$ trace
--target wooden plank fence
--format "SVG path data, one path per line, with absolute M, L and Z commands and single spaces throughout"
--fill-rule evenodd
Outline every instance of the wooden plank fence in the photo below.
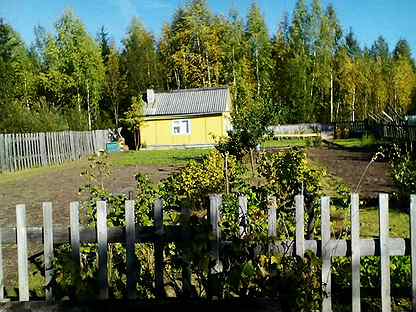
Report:
M 92 131 L 68 131 L 58 132 L 34 133 L 0 134 L 0 172 L 12 172 L 37 167 L 62 164 L 64 161 L 73 160 L 77 160 L 87 155 L 91 155 L 101 149 L 105 149 L 109 133 L 108 130 L 96 130 Z
M 389 140 L 396 142 L 416 142 L 416 126 L 404 124 L 400 125 L 390 124 L 385 124 L 373 122 L 365 121 L 356 121 L 354 122 L 339 122 L 335 123 L 334 129 L 335 133 L 340 130 L 347 129 L 351 135 L 362 135 L 366 133 L 371 133 L 377 138 L 381 138 Z
M 169 226 L 163 224 L 163 203 L 159 198 L 154 205 L 154 226 L 143 227 L 135 224 L 134 200 L 125 201 L 125 213 L 126 227 L 107 227 L 107 203 L 103 201 L 97 202 L 97 229 L 79 227 L 79 202 L 70 203 L 70 228 L 52 226 L 52 203 L 43 203 L 44 227 L 27 227 L 25 205 L 16 205 L 17 227 L 0 229 L 0 244 L 17 244 L 18 266 L 19 301 L 30 301 L 28 283 L 28 241 L 44 244 L 46 286 L 53 274 L 53 245 L 70 242 L 72 249 L 72 256 L 76 263 L 80 266 L 80 243 L 97 243 L 99 292 L 98 299 L 108 299 L 108 244 L 119 242 L 125 243 L 127 260 L 127 292 L 129 300 L 137 298 L 136 287 L 136 279 L 137 263 L 135 255 L 135 243 L 151 243 L 155 245 L 155 286 L 158 296 L 164 296 L 164 244 L 190 238 L 184 234 L 184 227 L 180 225 Z M 379 194 L 379 212 L 380 232 L 379 239 L 360 239 L 359 194 L 351 194 L 351 240 L 331 239 L 330 197 L 321 198 L 321 240 L 304 240 L 304 197 L 298 194 L 295 199 L 296 213 L 296 241 L 276 241 L 276 201 L 274 197 L 268 199 L 269 210 L 268 233 L 271 238 L 268 251 L 274 254 L 285 253 L 290 255 L 303 257 L 306 251 L 311 251 L 322 258 L 322 288 L 325 294 L 322 304 L 322 312 L 332 311 L 331 290 L 331 258 L 336 257 L 352 257 L 352 294 L 351 299 L 353 312 L 361 312 L 360 279 L 360 258 L 366 256 L 379 256 L 381 260 L 380 270 L 381 282 L 380 294 L 383 311 L 391 311 L 390 266 L 390 256 L 411 256 L 412 271 L 411 275 L 413 311 L 416 311 L 416 195 L 411 195 L 410 221 L 411 239 L 389 237 L 388 202 L 388 194 Z M 219 224 L 222 199 L 221 195 L 211 195 L 208 219 L 210 223 L 210 232 L 207 236 L 211 242 L 211 261 L 209 273 L 212 276 L 222 271 L 220 245 L 228 242 L 222 241 Z M 243 195 L 239 199 L 239 217 L 242 219 L 240 233 L 243 240 L 249 221 L 247 215 L 247 199 Z M 4 296 L 2 260 L 0 251 L 0 301 L 5 299 Z M 53 300 L 53 289 L 47 289 L 46 300 Z M 184 279 L 192 283 L 187 270 Z M 189 216 L 189 211 L 184 210 L 184 214 Z M 190 287 L 185 282 L 182 287 Z

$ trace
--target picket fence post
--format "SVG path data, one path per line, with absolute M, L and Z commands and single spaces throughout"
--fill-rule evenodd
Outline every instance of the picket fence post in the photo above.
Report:
M 163 203 L 161 199 L 157 199 L 154 204 L 154 225 L 155 231 L 159 236 L 154 245 L 155 270 L 155 287 L 156 293 L 159 298 L 165 297 L 164 282 L 164 244 L 162 240 L 164 232 L 163 225 Z

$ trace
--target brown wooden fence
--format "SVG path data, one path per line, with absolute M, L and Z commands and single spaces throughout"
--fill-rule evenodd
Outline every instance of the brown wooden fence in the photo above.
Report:
M 125 204 L 125 227 L 107 227 L 107 203 L 102 201 L 97 202 L 97 225 L 95 229 L 80 227 L 79 218 L 80 205 L 77 201 L 70 204 L 70 227 L 64 229 L 53 226 L 51 203 L 43 203 L 43 227 L 27 227 L 25 205 L 16 205 L 16 227 L 0 229 L 0 244 L 17 244 L 19 301 L 29 301 L 28 241 L 44 244 L 45 285 L 50 285 L 53 274 L 54 245 L 70 241 L 72 249 L 72 256 L 76 263 L 80 264 L 80 243 L 97 243 L 99 292 L 97 299 L 109 299 L 107 261 L 109 244 L 118 242 L 126 245 L 127 271 L 127 292 L 129 300 L 137 298 L 136 281 L 137 264 L 135 252 L 135 243 L 154 243 L 155 273 L 155 286 L 159 296 L 163 295 L 165 286 L 163 273 L 164 263 L 164 244 L 171 242 L 185 241 L 190 239 L 180 225 L 168 226 L 163 225 L 163 204 L 161 200 L 157 200 L 154 205 L 154 225 L 146 227 L 135 224 L 134 201 L 128 200 Z M 410 255 L 412 268 L 411 278 L 412 282 L 412 296 L 413 312 L 416 308 L 416 196 L 411 195 L 410 219 L 411 239 L 389 237 L 388 194 L 379 194 L 379 216 L 380 234 L 378 239 L 360 239 L 359 199 L 358 194 L 351 194 L 351 240 L 331 238 L 330 197 L 321 197 L 321 240 L 304 240 L 304 199 L 301 194 L 295 197 L 296 215 L 296 238 L 292 241 L 276 241 L 276 206 L 272 197 L 270 201 L 268 232 L 270 237 L 269 254 L 289 253 L 303 258 L 306 251 L 311 251 L 322 259 L 322 290 L 327 294 L 322 301 L 322 312 L 332 311 L 331 300 L 331 261 L 333 257 L 352 257 L 352 311 L 357 312 L 361 310 L 360 265 L 360 257 L 378 255 L 381 259 L 380 273 L 381 283 L 381 311 L 386 312 L 391 311 L 390 256 L 401 256 Z M 221 195 L 211 195 L 209 212 L 210 236 L 211 256 L 214 260 L 208 274 L 214 274 L 222 271 L 220 246 L 226 242 L 222 241 L 219 224 L 222 199 Z M 242 239 L 248 223 L 247 210 L 247 199 L 241 195 L 239 202 L 240 231 Z M 182 286 L 186 287 L 192 284 L 190 268 L 185 263 Z M 0 300 L 4 300 L 2 257 L 0 253 Z M 48 288 L 46 292 L 46 300 L 53 300 L 53 289 Z M 185 210 L 182 213 L 189 217 L 189 210 Z
M 349 134 L 352 135 L 361 136 L 366 133 L 372 133 L 376 138 L 389 140 L 397 143 L 404 142 L 416 142 L 416 126 L 404 124 L 400 125 L 390 124 L 384 124 L 375 122 L 363 121 L 357 121 L 353 122 L 337 122 L 334 127 L 335 132 L 342 130 L 348 130 Z
M 108 130 L 95 130 L 93 131 L 66 131 L 58 132 L 36 133 L 6 134 L 0 134 L 0 172 L 11 172 L 36 167 L 61 164 L 65 161 L 70 160 L 77 160 L 84 156 L 92 154 L 97 151 L 105 148 L 108 137 Z

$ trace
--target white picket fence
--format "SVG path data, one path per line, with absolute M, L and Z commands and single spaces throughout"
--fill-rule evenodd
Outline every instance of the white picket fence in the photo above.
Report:
M 182 225 L 174 225 L 168 226 L 163 224 L 163 203 L 159 198 L 154 205 L 154 226 L 141 226 L 135 223 L 135 202 L 130 200 L 125 202 L 125 227 L 107 227 L 107 202 L 97 202 L 97 229 L 80 227 L 79 220 L 80 203 L 76 202 L 70 203 L 70 228 L 61 229 L 52 224 L 52 203 L 43 203 L 43 227 L 27 227 L 25 205 L 16 205 L 16 228 L 1 228 L 0 233 L 0 302 L 4 298 L 1 244 L 17 244 L 19 301 L 29 301 L 28 241 L 44 244 L 45 278 L 48 286 L 53 276 L 54 245 L 70 241 L 74 263 L 80 266 L 80 243 L 97 243 L 99 292 L 98 299 L 109 299 L 108 282 L 108 244 L 117 242 L 126 244 L 127 292 L 129 299 L 137 298 L 136 281 L 137 264 L 135 252 L 135 243 L 154 243 L 155 271 L 155 288 L 161 297 L 164 292 L 164 244 L 170 242 L 187 241 L 191 239 Z M 266 253 L 270 255 L 282 253 L 304 257 L 306 251 L 311 251 L 322 259 L 322 288 L 325 294 L 322 304 L 322 312 L 332 312 L 331 295 L 331 261 L 333 257 L 352 257 L 352 312 L 361 312 L 360 279 L 360 257 L 377 255 L 381 258 L 380 272 L 381 284 L 380 294 L 382 312 L 391 312 L 390 256 L 403 256 L 410 255 L 412 268 L 411 278 L 412 284 L 412 301 L 413 311 L 416 311 L 416 195 L 411 195 L 410 218 L 411 239 L 389 237 L 388 194 L 379 194 L 379 218 L 380 232 L 379 239 L 360 239 L 359 199 L 358 194 L 351 194 L 351 240 L 331 239 L 330 204 L 330 197 L 321 197 L 321 240 L 304 240 L 304 197 L 298 194 L 295 199 L 296 213 L 296 238 L 291 241 L 276 241 L 277 233 L 276 206 L 275 198 L 271 197 L 269 201 L 269 219 L 268 230 L 270 241 Z M 220 246 L 226 242 L 222 239 L 219 225 L 222 200 L 221 195 L 210 195 L 209 221 L 210 225 L 211 256 L 215 259 L 209 272 L 215 274 L 222 268 Z M 240 236 L 242 240 L 248 228 L 247 199 L 244 195 L 239 197 Z M 183 288 L 192 282 L 190 267 L 185 264 L 184 269 L 187 273 L 183 275 Z M 53 289 L 47 286 L 46 299 L 50 301 L 53 297 Z M 181 212 L 189 219 L 190 214 L 189 210 L 185 209 Z
M 101 149 L 105 149 L 109 134 L 108 130 L 96 130 L 92 131 L 66 131 L 58 132 L 36 133 L 0 134 L 0 172 L 13 172 L 36 167 L 61 164 L 65 161 L 70 160 L 77 160 L 84 156 L 92 154 Z

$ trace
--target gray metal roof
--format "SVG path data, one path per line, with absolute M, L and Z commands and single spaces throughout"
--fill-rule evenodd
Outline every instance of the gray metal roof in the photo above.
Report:
M 155 92 L 155 100 L 153 104 L 146 103 L 144 109 L 145 116 L 181 115 L 194 114 L 210 114 L 226 112 L 230 110 L 230 96 L 228 88 L 209 88 L 204 89 L 186 89 L 169 92 L 163 92 L 159 93 Z

